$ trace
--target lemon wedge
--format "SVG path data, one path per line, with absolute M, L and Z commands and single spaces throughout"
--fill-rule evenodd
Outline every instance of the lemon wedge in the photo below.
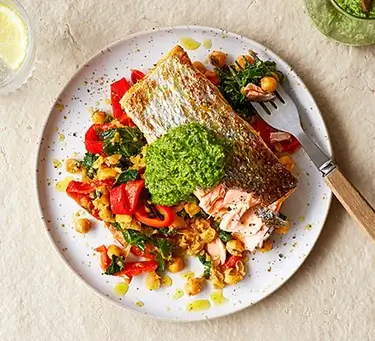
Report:
M 10 8 L 4 5 L 0 4 L 0 57 L 11 69 L 16 70 L 21 66 L 26 56 L 28 44 L 28 31 L 24 22 L 18 14 Z

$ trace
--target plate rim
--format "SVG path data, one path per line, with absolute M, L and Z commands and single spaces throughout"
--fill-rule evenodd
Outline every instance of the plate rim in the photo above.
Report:
M 327 134 L 328 152 L 333 159 L 333 152 L 331 140 L 323 115 L 322 115 L 316 102 L 310 91 L 303 81 L 284 59 L 279 56 L 266 46 L 252 39 L 237 33 L 220 28 L 197 25 L 179 25 L 177 26 L 169 26 L 155 27 L 132 33 L 124 36 L 107 45 L 99 50 L 89 58 L 77 69 L 73 73 L 60 90 L 43 121 L 42 126 L 37 139 L 37 144 L 34 162 L 34 191 L 37 201 L 39 215 L 46 234 L 55 251 L 68 268 L 84 285 L 101 298 L 120 308 L 143 317 L 152 319 L 176 323 L 194 323 L 223 318 L 240 312 L 256 304 L 270 296 L 288 282 L 302 266 L 310 255 L 320 237 L 327 220 L 332 204 L 333 193 L 330 190 L 327 195 L 328 208 L 323 218 L 320 230 L 315 241 L 311 244 L 311 248 L 302 262 L 291 274 L 283 279 L 278 286 L 277 286 L 265 296 L 249 304 L 234 311 L 212 317 L 202 316 L 202 318 L 193 320 L 185 319 L 176 319 L 150 314 L 133 309 L 121 304 L 107 296 L 92 286 L 79 275 L 68 262 L 62 253 L 58 248 L 52 236 L 49 232 L 43 213 L 39 190 L 38 177 L 38 166 L 40 159 L 42 143 L 42 139 L 45 133 L 48 121 L 61 95 L 66 91 L 70 84 L 83 69 L 93 60 L 102 54 L 102 51 L 124 43 L 129 40 L 149 34 L 151 32 L 156 32 L 181 29 L 187 29 L 206 30 L 221 33 L 227 33 L 241 38 L 248 41 L 252 44 L 264 49 L 271 58 L 276 57 L 292 70 L 291 73 L 295 74 L 298 78 L 300 83 L 311 98 L 313 103 L 319 111 L 320 116 Z

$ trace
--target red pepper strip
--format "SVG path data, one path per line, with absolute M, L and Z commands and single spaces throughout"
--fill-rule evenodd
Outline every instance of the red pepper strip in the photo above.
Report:
M 105 186 L 109 188 L 113 187 L 114 179 L 108 179 L 100 181 L 98 180 L 87 183 L 83 183 L 78 181 L 71 181 L 68 186 L 66 190 L 67 195 L 77 202 L 76 203 L 86 210 L 94 217 L 99 220 L 102 220 L 99 216 L 99 210 L 94 206 L 92 198 L 90 198 L 90 194 L 94 192 L 97 187 L 101 186 Z
M 103 154 L 103 142 L 98 135 L 98 133 L 102 130 L 100 124 L 93 124 L 88 130 L 85 135 L 85 146 L 87 151 L 94 154 Z
M 139 197 L 144 186 L 144 180 L 135 180 L 125 183 L 127 184 L 122 184 L 112 189 L 110 193 L 110 197 L 111 209 L 114 214 L 129 214 L 129 215 L 133 214 L 136 208 L 138 203 Z
M 103 186 L 112 187 L 114 183 L 115 179 L 108 179 L 104 180 L 96 180 L 89 182 L 85 183 L 78 181 L 72 180 L 69 184 L 66 190 L 67 194 L 72 193 L 89 194 L 92 193 L 95 189 L 101 186 Z
M 100 252 L 100 256 L 101 264 L 100 264 L 103 271 L 106 271 L 109 266 L 111 262 L 111 261 L 107 253 L 107 247 L 104 245 L 101 246 L 96 248 L 95 251 Z
M 126 185 L 125 190 L 127 196 L 129 207 L 131 213 L 134 213 L 138 205 L 139 198 L 142 191 L 145 185 L 145 181 L 142 179 L 138 180 L 135 180 L 129 181 L 124 185 Z
M 258 118 L 256 122 L 252 125 L 255 130 L 258 131 L 261 137 L 268 147 L 274 150 L 274 145 L 270 143 L 270 136 L 271 132 L 275 132 L 276 130 L 270 126 L 265 122 L 262 119 Z M 290 141 L 285 141 L 280 143 L 283 149 L 283 152 L 286 152 L 291 154 L 295 152 L 299 147 L 300 145 L 298 141 L 295 137 L 292 136 Z
M 123 270 L 122 270 L 114 275 L 117 276 L 124 276 L 131 277 L 139 275 L 146 272 L 150 272 L 153 271 L 157 269 L 158 265 L 157 261 L 153 260 L 148 260 L 150 261 L 140 262 L 133 262 L 125 263 Z
M 300 146 L 300 144 L 296 138 L 292 136 L 291 140 L 286 142 L 282 142 L 281 144 L 283 148 L 283 151 L 288 153 L 293 154 Z
M 128 125 L 134 125 L 130 119 L 123 110 L 120 104 L 120 100 L 124 95 L 130 88 L 130 85 L 125 78 L 123 78 L 111 84 L 110 88 L 111 90 L 111 101 L 113 112 L 114 117 L 119 120 L 121 124 Z
M 126 184 L 122 184 L 112 189 L 110 193 L 110 200 L 111 210 L 113 214 L 127 214 L 127 215 L 131 214 L 127 197 L 125 190 Z
M 258 118 L 256 122 L 252 124 L 253 128 L 258 132 L 263 140 L 267 145 L 267 146 L 271 148 L 272 146 L 270 142 L 270 134 L 276 130 L 270 126 L 265 122 L 262 119 Z
M 134 245 L 132 245 L 131 250 L 132 254 L 138 257 L 143 257 L 147 259 L 155 259 L 155 257 L 152 253 L 154 248 L 153 247 L 151 244 L 146 244 L 145 247 L 145 251 L 142 251 L 138 246 Z
M 146 75 L 142 72 L 138 70 L 134 69 L 132 69 L 131 72 L 131 79 L 134 85 L 137 81 L 138 81 L 144 78 L 145 76 Z
M 237 256 L 231 255 L 228 259 L 224 264 L 223 267 L 226 269 L 230 268 L 234 268 L 236 266 L 237 262 L 241 260 L 241 257 Z
M 145 209 L 144 205 L 141 205 L 134 213 L 136 218 L 142 223 L 149 226 L 159 228 L 167 227 L 171 225 L 174 220 L 174 213 L 172 209 L 170 207 L 158 205 L 155 205 L 155 207 L 163 217 L 163 221 L 158 218 L 153 218 L 149 217 Z

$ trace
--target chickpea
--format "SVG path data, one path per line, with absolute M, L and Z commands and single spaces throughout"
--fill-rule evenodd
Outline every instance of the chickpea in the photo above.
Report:
M 215 67 L 219 68 L 223 68 L 224 67 L 226 63 L 227 55 L 224 53 L 220 51 L 213 51 L 209 56 L 210 63 Z
M 239 272 L 232 268 L 231 268 L 224 271 L 224 282 L 227 284 L 232 285 L 236 284 L 242 280 L 243 278 L 243 277 Z
M 264 241 L 261 249 L 262 252 L 268 252 L 272 250 L 273 249 L 273 245 L 272 241 L 268 239 L 269 240 Z
M 93 113 L 92 120 L 94 124 L 104 124 L 107 114 L 105 112 L 101 111 L 97 111 Z
M 149 273 L 146 279 L 146 287 L 150 290 L 157 290 L 160 288 L 161 284 L 161 279 L 159 275 L 154 271 Z
M 254 59 L 252 56 L 248 55 L 241 55 L 236 59 L 236 63 L 235 67 L 237 71 L 238 71 L 245 68 L 247 64 L 253 64 L 255 60 Z
M 234 239 L 232 239 L 226 243 L 226 248 L 228 252 L 232 255 L 237 256 L 242 256 L 242 253 L 245 249 L 243 244 L 241 241 Z
M 205 75 L 207 79 L 211 81 L 214 85 L 218 85 L 220 81 L 218 75 L 217 76 L 216 72 L 212 71 L 206 71 L 204 75 Z
M 121 248 L 119 246 L 112 244 L 108 246 L 107 253 L 107 254 L 110 259 L 112 259 L 113 254 L 114 255 L 118 257 L 122 256 L 123 252 Z
M 81 170 L 81 166 L 79 161 L 75 159 L 71 158 L 69 159 L 67 159 L 65 164 L 66 170 L 67 172 L 72 173 L 79 173 Z
M 206 72 L 206 69 L 203 63 L 199 62 L 200 61 L 195 61 L 194 63 L 193 61 L 193 66 L 199 71 L 203 74 Z
M 187 283 L 185 285 L 185 291 L 188 295 L 192 296 L 196 295 L 201 292 L 204 286 L 205 278 L 201 278 L 189 278 Z
M 182 257 L 177 256 L 173 258 L 173 260 L 168 263 L 167 268 L 168 271 L 173 273 L 180 272 L 184 267 L 184 262 L 182 258 Z
M 225 287 L 224 279 L 224 275 L 222 273 L 215 269 L 214 268 L 211 272 L 210 279 L 211 282 L 216 289 L 221 289 Z
M 80 218 L 82 219 L 78 219 L 75 223 L 75 225 L 74 227 L 77 232 L 83 234 L 88 233 L 91 228 L 91 221 L 86 218 Z
M 275 91 L 277 86 L 277 82 L 275 78 L 274 77 L 266 76 L 261 79 L 261 88 L 265 91 L 269 93 L 271 93 Z

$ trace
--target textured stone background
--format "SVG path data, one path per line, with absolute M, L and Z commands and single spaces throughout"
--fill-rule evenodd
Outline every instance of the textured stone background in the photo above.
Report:
M 268 340 L 272 341 L 311 340 L 375 340 L 374 306 L 375 266 L 375 245 L 334 200 L 326 227 L 314 250 L 300 270 L 286 285 L 269 298 L 251 308 L 227 318 L 190 325 L 172 324 L 139 317 L 118 308 L 96 296 L 68 270 L 50 245 L 38 216 L 33 182 L 35 152 L 41 127 L 57 94 L 79 66 L 92 55 L 109 43 L 133 32 L 158 26 L 197 24 L 224 28 L 250 37 L 267 45 L 291 64 L 308 85 L 321 108 L 330 132 L 337 160 L 347 174 L 371 202 L 375 203 L 375 115 L 375 47 L 355 48 L 340 45 L 325 39 L 311 24 L 305 10 L 303 1 L 269 0 L 234 0 L 230 1 L 172 0 L 104 0 L 21 0 L 32 18 L 36 30 L 38 49 L 38 60 L 33 78 L 21 90 L 0 100 L 0 219 L 0 299 L 2 310 L 0 316 L 0 341 L 29 340 L 101 340 L 195 340 Z

